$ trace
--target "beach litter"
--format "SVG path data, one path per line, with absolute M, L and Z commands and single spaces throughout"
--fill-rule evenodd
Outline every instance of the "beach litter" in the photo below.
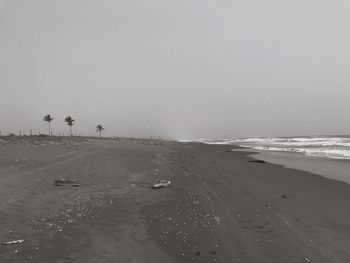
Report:
M 55 179 L 55 186 L 59 186 L 70 185 L 74 187 L 78 187 L 80 186 L 79 182 L 74 180 L 65 179 L 59 178 L 61 179 Z
M 266 162 L 262 160 L 251 160 L 247 162 L 257 163 L 264 164 L 266 163 Z
M 171 181 L 169 180 L 170 181 L 164 180 L 158 180 L 156 184 L 153 184 L 152 189 L 157 189 L 166 188 L 170 186 L 171 185 Z
M 25 241 L 22 239 L 18 240 L 16 240 L 10 241 L 2 242 L 2 245 L 11 245 L 23 243 Z
M 285 199 L 292 198 L 296 198 L 296 196 L 292 195 L 286 194 L 282 192 L 283 193 L 278 194 L 282 197 L 281 198 Z

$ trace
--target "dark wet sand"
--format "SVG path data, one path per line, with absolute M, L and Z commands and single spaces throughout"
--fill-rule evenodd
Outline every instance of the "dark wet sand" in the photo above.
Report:
M 56 139 L 31 138 L 21 142 L 14 138 L 11 143 L 3 141 L 0 147 L 0 242 L 19 239 L 25 240 L 21 245 L 0 245 L 0 262 L 225 262 L 350 262 L 350 186 L 344 183 L 330 180 L 320 176 L 271 164 L 252 163 L 248 152 L 230 152 L 231 146 L 192 144 L 182 144 L 171 142 L 132 139 L 117 141 L 112 140 Z M 54 186 L 54 178 L 76 179 L 81 183 L 80 187 Z M 170 188 L 151 190 L 151 183 L 159 179 L 170 179 L 173 183 Z

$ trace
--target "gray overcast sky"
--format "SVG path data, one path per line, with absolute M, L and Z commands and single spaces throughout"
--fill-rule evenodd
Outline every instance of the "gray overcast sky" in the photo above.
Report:
M 102 123 L 106 128 L 106 134 L 126 136 L 165 136 L 174 138 L 270 136 L 321 134 L 349 134 L 350 128 L 350 33 L 350 2 L 345 0 L 295 0 L 291 1 L 273 0 L 122 0 L 50 0 L 0 0 L 0 127 L 3 132 L 27 130 L 46 132 L 48 125 L 41 120 L 47 112 L 54 116 L 53 128 L 55 132 L 69 131 L 63 121 L 68 114 L 76 119 L 75 132 L 94 133 L 97 124 Z

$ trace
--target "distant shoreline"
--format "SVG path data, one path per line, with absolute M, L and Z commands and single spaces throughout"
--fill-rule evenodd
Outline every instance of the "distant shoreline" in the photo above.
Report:
M 270 163 L 275 164 L 281 165 L 285 167 L 308 172 L 312 173 L 334 180 L 344 182 L 350 185 L 350 176 L 348 171 L 350 171 L 350 159 L 330 159 L 326 158 L 318 157 L 307 156 L 301 153 L 297 152 L 268 151 L 252 149 L 253 148 L 244 147 L 237 144 L 232 144 L 231 147 L 236 150 L 246 152 L 250 156 L 256 159 L 263 160 Z

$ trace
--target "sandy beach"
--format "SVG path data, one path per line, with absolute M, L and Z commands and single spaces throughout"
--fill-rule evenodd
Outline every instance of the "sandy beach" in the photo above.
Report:
M 268 163 L 253 162 L 252 153 L 232 150 L 233 146 L 188 143 L 184 144 L 168 141 L 137 139 L 103 139 L 44 137 L 2 137 L 0 143 L 0 242 L 24 240 L 21 244 L 0 245 L 0 262 L 205 262 L 300 262 L 350 262 L 350 185 L 314 174 Z M 150 188 L 157 180 L 169 180 L 173 183 L 169 188 L 155 189 Z M 71 185 L 55 186 L 55 180 L 60 178 L 74 181 L 78 183 L 75 187 Z

